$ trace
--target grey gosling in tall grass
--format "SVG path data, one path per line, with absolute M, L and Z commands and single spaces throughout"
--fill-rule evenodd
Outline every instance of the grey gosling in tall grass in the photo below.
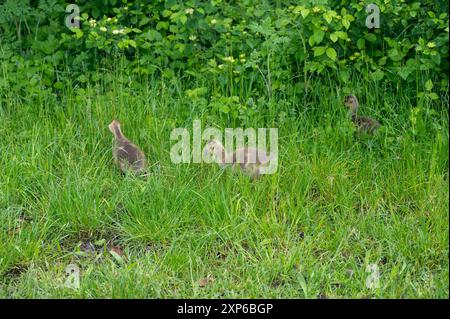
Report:
M 215 160 L 221 167 L 225 167 L 229 165 L 232 165 L 239 168 L 253 179 L 258 178 L 262 172 L 262 168 L 267 166 L 272 158 L 272 154 L 268 154 L 264 151 L 251 147 L 246 147 L 240 148 L 231 154 L 227 154 L 221 142 L 215 139 L 208 142 L 205 147 L 204 150 L 205 155 L 213 156 Z
M 109 130 L 113 133 L 115 140 L 115 145 L 113 149 L 113 154 L 115 161 L 121 170 L 125 173 L 129 171 L 135 174 L 141 174 L 145 173 L 146 161 L 144 153 L 134 144 L 124 136 L 121 130 L 120 122 L 114 119 L 109 125 Z
M 362 117 L 357 114 L 359 106 L 359 103 L 355 95 L 349 95 L 345 97 L 344 104 L 350 109 L 351 113 L 351 118 L 360 133 L 374 133 L 380 127 L 380 123 L 378 121 L 368 117 Z

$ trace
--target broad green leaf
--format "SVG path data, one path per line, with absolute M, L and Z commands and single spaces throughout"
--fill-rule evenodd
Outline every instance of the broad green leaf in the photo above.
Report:
M 372 43 L 376 41 L 377 39 L 376 35 L 372 33 L 368 33 L 365 35 L 365 39 Z
M 432 92 L 427 95 L 429 96 L 431 100 L 435 100 L 439 99 L 439 97 L 436 93 Z
M 365 40 L 363 38 L 359 38 L 361 39 L 358 39 L 357 44 L 358 49 L 362 50 L 365 49 Z
M 315 57 L 320 56 L 324 54 L 326 50 L 326 47 L 322 46 L 317 47 L 313 48 L 314 52 L 314 55 Z
M 181 23 L 184 24 L 187 22 L 187 16 L 185 15 L 181 15 L 180 18 Z
M 326 49 L 326 54 L 331 60 L 336 61 L 337 57 L 337 53 L 334 48 L 330 48 L 332 47 Z
M 128 40 L 129 45 L 130 45 L 134 48 L 138 47 L 137 46 L 136 41 L 131 39 Z
M 347 29 L 349 29 L 350 25 L 350 21 L 349 21 L 345 18 L 343 18 L 342 21 L 342 25 Z
M 335 34 L 341 39 L 346 40 L 348 39 L 348 35 L 347 32 L 341 31 L 336 31 Z
M 100 10 L 99 9 L 95 7 L 96 8 L 93 8 L 91 12 L 93 17 L 97 19 L 98 18 L 100 14 Z
M 338 14 L 335 11 L 331 10 L 332 11 L 328 11 L 323 14 L 324 19 L 326 20 L 329 25 L 332 21 L 333 17 L 334 17 Z
M 433 81 L 432 83 L 431 79 L 430 79 L 426 81 L 425 86 L 425 87 L 427 91 L 431 91 L 433 88 Z
M 383 79 L 384 75 L 384 72 L 382 70 L 378 69 L 370 74 L 371 78 L 375 81 L 379 81 Z
M 301 14 L 303 18 L 305 18 L 309 15 L 310 11 L 310 10 L 306 8 L 302 8 L 301 10 Z
M 413 69 L 408 67 L 404 67 L 399 71 L 396 73 L 404 80 L 406 80 L 413 71 Z
M 314 40 L 316 44 L 322 43 L 320 42 L 323 40 L 325 33 L 325 32 L 319 29 L 315 29 L 313 35 Z
M 169 27 L 169 23 L 165 21 L 162 21 L 158 22 L 156 26 L 156 30 L 160 30 L 162 29 L 167 30 Z
M 394 48 L 388 51 L 388 55 L 391 60 L 395 62 L 401 61 L 404 57 L 405 55 L 399 51 L 400 50 Z
M 163 10 L 162 15 L 163 17 L 167 17 L 172 15 L 172 12 L 169 10 Z
M 336 42 L 338 39 L 338 37 L 336 33 L 332 33 L 331 35 L 330 33 L 330 39 L 334 42 Z
M 433 62 L 437 65 L 440 65 L 441 61 L 441 57 L 439 53 L 436 52 L 436 54 L 431 54 L 430 57 Z
M 149 18 L 145 16 L 146 17 L 144 17 L 140 20 L 139 25 L 140 27 L 147 24 L 151 21 L 150 18 Z

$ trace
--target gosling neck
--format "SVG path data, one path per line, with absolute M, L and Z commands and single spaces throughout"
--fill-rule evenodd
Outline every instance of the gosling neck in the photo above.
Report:
M 227 165 L 227 160 L 226 162 L 227 156 L 227 155 L 223 146 L 222 145 L 218 145 L 217 149 L 215 153 L 215 156 L 217 161 L 219 165 L 223 167 Z
M 352 108 L 351 111 L 351 116 L 352 120 L 353 120 L 357 119 L 358 115 L 357 116 L 359 106 L 357 104 L 356 107 Z
M 118 142 L 126 140 L 126 139 L 121 130 L 119 125 L 115 124 L 117 125 L 113 125 L 113 133 L 115 138 Z

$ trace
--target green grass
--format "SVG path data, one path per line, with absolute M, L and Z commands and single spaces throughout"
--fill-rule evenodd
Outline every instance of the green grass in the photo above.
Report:
M 79 297 L 84 298 L 139 298 L 246 297 L 315 298 L 322 296 L 333 298 L 449 298 L 448 117 L 447 110 L 448 97 L 444 95 L 439 103 L 423 103 L 414 128 L 411 121 L 410 92 L 384 89 L 356 81 L 347 87 L 361 97 L 361 113 L 381 119 L 383 127 L 374 138 L 354 138 L 353 128 L 342 106 L 343 88 L 327 82 L 316 82 L 307 95 L 288 93 L 257 102 L 259 112 L 243 121 L 247 127 L 279 127 L 279 170 L 252 183 L 246 176 L 208 164 L 173 165 L 170 160 L 170 131 L 176 127 L 186 127 L 192 131 L 192 120 L 201 119 L 203 124 L 223 128 L 241 124 L 186 99 L 181 83 L 154 83 L 89 87 L 83 90 L 68 90 L 59 98 L 49 94 L 19 97 L 5 92 L 0 113 L 0 297 L 15 298 Z M 146 179 L 122 176 L 114 166 L 111 155 L 112 137 L 106 126 L 114 117 L 122 120 L 124 133 L 143 148 L 152 166 L 152 174 Z M 74 262 L 81 267 L 80 289 L 64 287 L 66 265 Z M 366 266 L 377 263 L 381 272 L 379 289 L 368 289 Z M 120 247 L 126 256 L 120 261 L 100 247 L 109 241 Z M 97 242 L 98 253 L 94 256 L 81 252 L 86 242 Z M 239 94 L 244 101 L 251 95 L 243 88 Z M 208 276 L 213 279 L 201 288 L 199 282 Z

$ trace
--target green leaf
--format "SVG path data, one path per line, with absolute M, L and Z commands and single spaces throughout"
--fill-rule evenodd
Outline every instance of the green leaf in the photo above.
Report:
M 331 35 L 330 33 L 330 39 L 334 42 L 336 42 L 338 39 L 338 37 L 336 33 L 332 33 Z
M 145 16 L 146 17 L 144 17 L 140 20 L 139 25 L 140 27 L 147 24 L 151 21 L 150 18 Z
M 99 17 L 100 13 L 99 9 L 95 7 L 96 8 L 93 8 L 91 12 L 93 17 L 97 19 Z
M 432 92 L 428 94 L 428 95 L 431 100 L 435 100 L 439 99 L 439 97 L 436 93 Z
M 137 46 L 136 41 L 131 39 L 128 40 L 129 45 L 130 45 L 134 48 L 138 47 Z
M 430 79 L 426 81 L 425 86 L 425 87 L 427 91 L 431 91 L 433 87 L 433 83 Z
M 318 44 L 323 40 L 325 33 L 325 32 L 319 29 L 315 29 L 313 35 L 314 40 L 316 44 Z
M 226 105 L 221 105 L 220 104 L 219 109 L 221 112 L 226 114 L 230 112 L 230 108 Z
M 75 33 L 76 38 L 79 39 L 83 37 L 83 31 L 81 29 L 77 28 L 71 28 L 70 30 Z
M 400 51 L 394 48 L 388 51 L 388 55 L 391 60 L 395 62 L 401 61 L 404 57 L 405 55 L 401 53 L 400 52 Z
M 326 47 L 322 46 L 317 47 L 313 48 L 314 52 L 314 56 L 316 57 L 320 56 L 324 54 L 326 50 Z
M 439 53 L 434 54 L 430 55 L 431 60 L 437 65 L 440 65 L 441 61 L 441 57 Z
M 58 81 L 54 83 L 53 86 L 55 89 L 59 89 L 60 90 L 64 88 L 64 86 L 62 82 Z
M 169 23 L 165 21 L 162 21 L 158 22 L 156 26 L 156 30 L 160 30 L 162 29 L 167 30 L 169 27 Z
M 200 97 L 204 95 L 208 92 L 208 88 L 206 87 L 200 87 L 191 90 L 189 89 L 185 91 L 186 95 L 190 98 L 196 98 Z
M 168 17 L 172 15 L 172 12 L 168 10 L 163 10 L 162 15 L 164 17 Z
M 348 39 L 348 35 L 347 32 L 341 31 L 336 31 L 335 34 L 341 39 L 346 40 Z
M 350 78 L 349 72 L 345 70 L 341 70 L 339 73 L 339 77 L 341 81 L 348 82 Z
M 350 21 L 348 20 L 344 17 L 342 20 L 342 25 L 347 29 L 349 29 L 350 25 Z
M 327 22 L 329 25 L 332 21 L 332 18 L 337 15 L 335 11 L 327 11 L 329 12 L 325 12 L 323 15 L 324 18 Z
M 302 8 L 301 10 L 301 14 L 303 18 L 305 18 L 309 15 L 310 11 L 310 10 L 306 8 Z
M 413 71 L 413 69 L 408 67 L 406 67 L 402 68 L 399 72 L 396 73 L 404 80 L 406 80 Z
M 185 15 L 181 15 L 180 18 L 181 23 L 184 24 L 187 22 L 187 16 Z
M 368 41 L 373 43 L 374 42 L 378 39 L 377 38 L 375 34 L 371 33 L 367 33 L 365 36 L 365 37 Z
M 357 45 L 358 49 L 362 50 L 365 49 L 365 40 L 362 38 L 361 38 L 357 40 Z
M 326 49 L 326 54 L 331 60 L 336 61 L 337 57 L 337 53 L 334 48 L 330 48 L 332 47 Z
M 144 38 L 150 41 L 156 40 L 157 41 L 161 40 L 162 39 L 162 35 L 157 31 L 149 29 L 146 33 L 143 34 Z
M 78 76 L 77 80 L 80 82 L 85 83 L 89 80 L 88 79 L 86 75 L 82 74 L 83 75 Z
M 384 76 L 384 72 L 382 70 L 378 69 L 377 70 L 371 73 L 370 76 L 374 81 L 378 81 L 382 80 Z
M 439 99 L 439 95 L 435 94 L 437 93 L 432 92 L 430 93 L 428 93 L 428 97 L 433 100 L 437 100 Z

